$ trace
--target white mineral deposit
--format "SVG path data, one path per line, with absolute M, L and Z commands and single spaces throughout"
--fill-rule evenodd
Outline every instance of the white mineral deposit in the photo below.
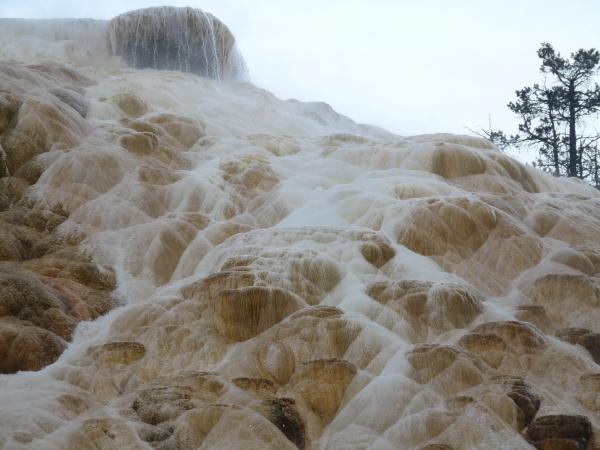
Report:
M 111 20 L 1 20 L 0 29 L 0 374 L 0 448 L 9 450 L 360 449 L 600 449 L 600 192 L 581 182 L 556 178 L 514 160 L 482 138 L 445 134 L 401 136 L 345 118 L 326 104 L 282 100 L 253 85 L 229 28 L 213 16 L 199 10 L 164 7 L 130 12 Z

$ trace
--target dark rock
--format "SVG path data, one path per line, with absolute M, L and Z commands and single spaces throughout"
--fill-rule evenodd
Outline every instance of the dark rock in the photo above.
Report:
M 531 392 L 528 387 L 524 382 L 516 382 L 513 386 L 512 390 L 507 394 L 521 410 L 523 412 L 524 420 L 521 427 L 527 427 L 531 422 L 539 409 L 541 401 L 539 397 Z
M 280 429 L 283 434 L 300 449 L 303 450 L 306 444 L 306 429 L 304 421 L 297 409 L 295 400 L 288 398 L 269 398 L 263 401 L 263 405 L 267 412 L 267 418 Z
M 564 341 L 574 345 L 580 345 L 586 349 L 590 354 L 592 358 L 596 363 L 600 364 L 600 333 L 595 333 L 589 330 L 581 328 L 567 328 L 558 331 L 555 336 Z
M 35 326 L 28 322 L 19 320 L 12 317 L 1 317 L 0 322 L 0 373 L 9 374 L 23 371 L 38 370 L 55 361 L 65 349 L 66 342 L 48 330 Z
M 585 446 L 575 440 L 569 439 L 548 439 L 541 442 L 538 448 L 541 450 L 585 450 Z
M 592 436 L 592 427 L 588 418 L 580 415 L 549 415 L 537 418 L 527 429 L 527 436 L 534 444 L 538 449 L 550 450 L 567 449 L 571 448 L 579 450 L 584 450 L 588 442 Z
M 506 388 L 506 394 L 516 405 L 520 410 L 522 414 L 520 422 L 520 430 L 526 427 L 531 423 L 538 411 L 541 404 L 541 399 L 534 390 L 534 388 L 522 378 L 517 376 L 501 376 L 491 379 L 493 383 L 501 385 Z

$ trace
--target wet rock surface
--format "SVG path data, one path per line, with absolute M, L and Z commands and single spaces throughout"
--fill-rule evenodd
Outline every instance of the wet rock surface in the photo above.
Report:
M 557 449 L 561 448 L 570 449 L 586 449 L 589 441 L 592 435 L 592 427 L 588 418 L 583 416 L 554 415 L 538 417 L 528 428 L 527 435 L 537 448 L 544 449 Z
M 304 421 L 298 411 L 294 400 L 287 398 L 269 398 L 264 401 L 264 406 L 267 411 L 269 420 L 277 426 L 285 436 L 301 450 L 306 449 L 306 433 Z
M 45 259 L 40 258 L 19 263 L 0 262 L 0 317 L 3 321 L 1 334 L 3 343 L 0 352 L 3 362 L 0 373 L 12 373 L 22 370 L 38 370 L 57 359 L 71 339 L 74 329 L 81 320 L 91 320 L 104 314 L 116 305 L 111 293 L 115 286 L 113 274 L 100 272 L 96 266 L 85 260 L 79 262 L 69 261 L 71 272 L 61 271 L 60 264 L 51 264 L 62 260 Z M 91 268 L 92 273 L 87 272 Z
M 566 328 L 558 331 L 556 335 L 559 339 L 574 345 L 580 345 L 585 348 L 596 363 L 600 364 L 600 334 L 592 332 L 590 330 L 579 328 Z
M 194 73 L 218 80 L 234 78 L 242 74 L 245 69 L 244 63 L 235 46 L 235 39 L 227 27 L 212 15 L 195 8 L 158 7 L 138 10 L 122 14 L 110 21 L 110 40 L 113 52 L 118 55 L 122 55 L 130 66 L 138 69 L 149 68 L 167 70 L 177 70 Z
M 100 267 L 74 243 L 68 242 L 54 231 L 68 217 L 59 206 L 53 209 L 45 205 L 34 205 L 28 196 L 30 185 L 36 183 L 45 169 L 44 164 L 36 164 L 36 157 L 58 147 L 65 148 L 76 146 L 92 127 L 84 121 L 88 105 L 82 94 L 82 87 L 90 84 L 87 79 L 73 71 L 61 71 L 55 76 L 47 75 L 55 70 L 50 66 L 29 67 L 4 65 L 0 68 L 0 79 L 3 86 L 13 88 L 11 93 L 3 93 L 0 102 L 1 130 L 0 137 L 5 172 L 0 180 L 0 315 L 1 322 L 0 373 L 12 373 L 24 370 L 38 370 L 55 361 L 66 347 L 78 323 L 87 320 L 92 320 L 106 313 L 116 305 L 111 293 L 117 287 L 114 273 L 109 269 Z M 48 97 L 44 97 L 42 89 L 48 89 Z
M 379 449 L 590 449 L 598 447 L 600 399 L 598 348 L 600 293 L 600 196 L 580 183 L 554 178 L 519 163 L 479 138 L 446 134 L 404 137 L 350 121 L 325 104 L 282 101 L 250 84 L 214 82 L 233 78 L 234 38 L 216 19 L 191 9 L 162 8 L 128 13 L 111 22 L 85 21 L 2 22 L 3 37 L 15 34 L 14 46 L 0 47 L 0 56 L 17 47 L 27 56 L 22 62 L 0 63 L 0 373 L 0 448 L 87 449 Z M 85 42 L 112 32 L 110 54 L 96 55 L 107 42 Z M 25 46 L 49 53 L 54 65 L 38 61 Z M 32 28 L 52 45 L 28 41 Z

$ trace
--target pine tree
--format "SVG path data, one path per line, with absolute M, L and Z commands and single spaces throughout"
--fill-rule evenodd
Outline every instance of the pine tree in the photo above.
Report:
M 600 67 L 600 53 L 595 49 L 581 49 L 571 55 L 570 59 L 564 58 L 547 43 L 543 43 L 537 54 L 542 61 L 540 71 L 547 75 L 544 85 L 537 84 L 516 91 L 517 100 L 509 103 L 508 107 L 520 117 L 519 135 L 515 136 L 513 143 L 531 145 L 539 150 L 538 166 L 552 170 L 557 177 L 565 172 L 568 176 L 583 178 L 592 176 L 593 155 L 597 154 L 597 136 L 585 134 L 586 119 L 600 111 L 600 86 L 592 81 Z

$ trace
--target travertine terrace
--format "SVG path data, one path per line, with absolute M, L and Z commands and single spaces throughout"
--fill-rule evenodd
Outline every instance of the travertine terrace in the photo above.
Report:
M 549 176 L 513 160 L 482 139 L 444 134 L 405 137 L 351 121 L 325 104 L 281 100 L 247 82 L 243 62 L 225 25 L 199 11 L 164 9 L 129 13 L 112 21 L 1 21 L 0 30 L 0 374 L 0 448 L 59 450 L 110 449 L 372 449 L 600 449 L 600 194 L 583 183 Z M 163 53 L 184 30 L 200 33 L 179 48 L 180 60 Z M 136 48 L 136 35 L 146 43 Z

